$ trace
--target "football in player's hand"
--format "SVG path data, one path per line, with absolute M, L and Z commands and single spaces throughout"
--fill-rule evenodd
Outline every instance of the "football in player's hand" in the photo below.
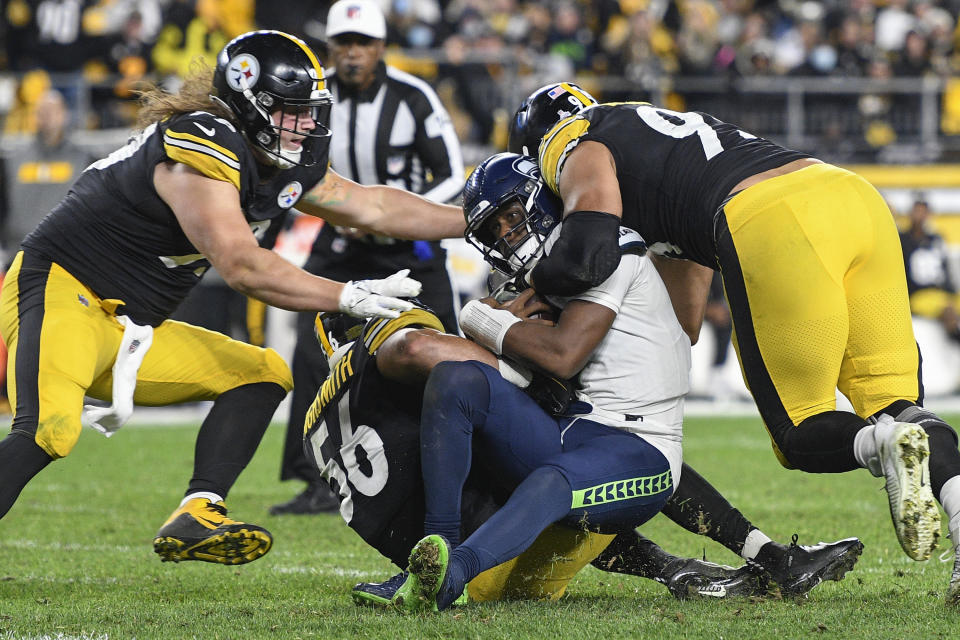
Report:
M 527 317 L 533 319 L 542 319 L 551 322 L 556 322 L 560 310 L 549 302 L 544 296 L 534 293 L 524 304 L 524 312 L 537 309 Z

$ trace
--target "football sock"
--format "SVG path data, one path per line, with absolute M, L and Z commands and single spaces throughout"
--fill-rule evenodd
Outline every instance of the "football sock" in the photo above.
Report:
M 210 492 L 193 492 L 195 493 L 190 493 L 184 497 L 180 504 L 181 508 L 191 500 L 196 499 L 207 499 L 212 503 L 223 502 L 223 497 L 217 494 Z
M 591 563 L 594 567 L 604 571 L 615 572 L 652 579 L 661 575 L 661 570 L 665 565 L 677 557 L 661 549 L 657 544 L 635 531 L 617 533 L 613 540 Z
M 198 492 L 209 492 L 225 497 L 241 472 L 249 462 L 261 440 L 278 406 L 288 392 L 280 385 L 270 382 L 261 382 L 241 386 L 220 394 L 201 426 L 196 441 L 194 471 L 186 495 Z
M 948 518 L 948 530 L 951 535 L 951 542 L 954 547 L 960 545 L 960 474 L 951 478 L 945 482 L 939 494 L 939 499 Z
M 490 389 L 485 376 L 473 363 L 443 362 L 433 368 L 425 385 L 421 423 L 421 465 L 426 497 L 424 528 L 424 534 L 441 534 L 455 548 L 460 540 L 460 514 L 462 490 L 471 466 L 472 440 L 475 428 L 483 426 L 490 401 Z
M 749 560 L 756 558 L 756 557 L 763 546 L 772 541 L 768 536 L 758 529 L 753 529 L 748 534 L 740 554 L 742 558 Z
M 517 556 L 529 547 L 546 527 L 564 517 L 570 510 L 572 490 L 565 476 L 553 467 L 540 467 L 532 472 L 516 489 L 503 507 L 496 513 L 454 551 L 462 563 L 464 584 L 482 572 Z M 467 557 L 473 558 L 467 563 Z
M 12 432 L 0 441 L 0 472 L 2 479 L 0 483 L 0 519 L 6 514 L 14 503 L 27 483 L 53 460 L 33 439 L 20 433 Z
M 861 468 L 854 454 L 854 441 L 858 432 L 866 425 L 866 421 L 855 414 L 843 411 L 826 411 L 810 417 L 795 426 L 789 420 L 777 425 L 767 425 L 781 454 L 793 469 L 814 473 L 839 473 Z
M 721 544 L 735 553 L 740 554 L 745 541 L 753 525 L 717 491 L 711 484 L 689 465 L 684 462 L 679 482 L 674 493 L 667 502 L 662 513 L 679 525 L 691 532 L 700 535 L 705 535 Z
M 857 431 L 854 441 L 854 455 L 860 466 L 869 470 L 874 476 L 879 477 L 883 475 L 880 464 L 878 448 L 876 442 L 875 433 L 876 425 L 870 424 Z
M 453 550 L 448 561 L 447 575 L 436 597 L 438 609 L 442 610 L 450 606 L 460 595 L 468 582 L 467 575 L 479 575 L 480 560 L 472 550 L 460 546 Z

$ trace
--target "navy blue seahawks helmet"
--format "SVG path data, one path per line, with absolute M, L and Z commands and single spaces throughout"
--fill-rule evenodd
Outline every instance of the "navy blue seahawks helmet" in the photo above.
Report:
M 538 89 L 525 99 L 515 114 L 509 128 L 508 151 L 536 157 L 542 138 L 556 123 L 565 118 L 578 113 L 598 102 L 590 94 L 572 82 L 561 82 L 546 85 Z
M 254 148 L 266 154 L 269 161 L 284 169 L 294 165 L 312 166 L 325 158 L 325 154 L 315 151 L 313 146 L 323 144 L 331 134 L 329 130 L 332 95 L 326 86 L 323 68 L 314 52 L 302 40 L 280 31 L 263 30 L 245 33 L 233 39 L 219 52 L 214 73 L 215 98 L 235 115 L 245 136 Z M 281 148 L 280 133 L 284 129 L 274 115 L 279 109 L 284 114 L 307 109 L 316 126 L 311 131 L 287 129 L 303 137 L 302 149 L 295 152 Z
M 499 271 L 511 276 L 526 268 L 541 255 L 546 238 L 562 218 L 563 204 L 543 183 L 536 161 L 531 157 L 510 153 L 501 153 L 484 160 L 472 173 L 465 184 L 462 205 L 467 225 L 465 235 L 466 240 L 482 252 L 486 261 Z M 516 202 L 519 206 L 510 208 Z

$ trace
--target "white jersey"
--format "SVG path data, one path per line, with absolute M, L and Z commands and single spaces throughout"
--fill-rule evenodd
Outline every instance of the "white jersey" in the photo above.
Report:
M 579 374 L 579 397 L 591 407 L 585 418 L 636 433 L 661 450 L 670 463 L 675 483 L 679 481 L 682 458 L 681 444 L 682 434 L 683 400 L 689 389 L 689 375 L 691 364 L 691 344 L 677 319 L 664 283 L 648 257 L 627 253 L 622 256 L 616 271 L 603 283 L 581 294 L 567 298 L 550 298 L 561 306 L 571 300 L 582 300 L 606 306 L 617 314 L 612 326 Z M 643 242 L 637 232 L 621 227 L 621 246 Z

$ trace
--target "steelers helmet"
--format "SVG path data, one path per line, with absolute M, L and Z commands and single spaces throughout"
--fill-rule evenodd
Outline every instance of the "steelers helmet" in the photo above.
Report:
M 360 336 L 367 321 L 367 318 L 358 318 L 342 312 L 319 312 L 315 318 L 315 334 L 327 358 L 331 358 L 338 349 L 353 342 Z
M 214 98 L 235 115 L 245 136 L 254 148 L 270 163 L 283 168 L 294 166 L 313 166 L 325 158 L 323 146 L 328 144 L 332 95 L 326 87 L 323 69 L 316 55 L 303 41 L 280 31 L 262 30 L 245 33 L 230 41 L 218 54 L 214 77 Z M 311 130 L 298 129 L 299 122 L 292 129 L 281 127 L 284 114 L 299 113 L 306 109 L 316 126 Z M 282 148 L 280 134 L 284 129 L 303 137 L 301 149 L 294 151 Z M 279 109 L 279 121 L 274 116 Z
M 562 202 L 543 183 L 535 160 L 531 157 L 510 153 L 500 153 L 485 160 L 477 166 L 466 182 L 463 193 L 463 210 L 466 222 L 465 239 L 483 253 L 485 261 L 506 275 L 513 276 L 541 255 L 546 238 L 562 218 Z M 519 203 L 520 209 L 511 221 L 511 228 L 501 237 L 496 219 L 514 201 Z
M 515 114 L 509 126 L 508 152 L 537 157 L 540 140 L 556 123 L 565 118 L 578 113 L 598 102 L 590 94 L 572 82 L 561 82 L 546 85 L 538 89 L 525 99 Z

